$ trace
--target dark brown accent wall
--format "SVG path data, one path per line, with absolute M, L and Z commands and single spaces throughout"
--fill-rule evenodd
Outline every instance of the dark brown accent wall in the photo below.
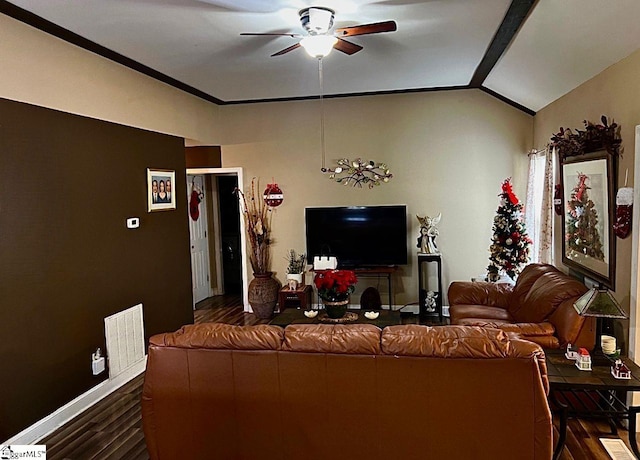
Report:
M 184 323 L 193 323 L 189 241 L 186 199 L 178 199 L 176 211 L 146 213 L 146 167 L 152 167 L 176 170 L 175 192 L 177 197 L 186 197 L 185 157 L 183 139 L 6 100 L 0 98 L 0 322 L 3 331 L 0 340 L 0 361 L 2 368 L 0 399 L 0 441 L 8 439 L 104 380 L 108 373 L 95 377 L 91 374 L 91 354 L 98 346 L 105 350 L 104 317 L 139 303 L 143 303 L 146 338 L 155 333 L 174 330 Z M 127 217 L 140 217 L 140 228 L 132 230 L 126 228 Z
M 220 146 L 196 146 L 192 147 L 185 147 L 185 159 L 187 168 L 217 168 L 221 167 L 221 150 Z

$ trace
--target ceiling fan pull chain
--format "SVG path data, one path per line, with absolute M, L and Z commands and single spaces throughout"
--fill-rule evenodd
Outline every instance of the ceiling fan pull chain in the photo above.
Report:
M 321 140 L 322 164 L 321 170 L 323 173 L 327 171 L 325 163 L 325 146 L 324 123 L 324 110 L 323 87 L 323 74 L 322 59 L 320 56 L 318 59 L 318 68 L 319 78 L 320 94 L 319 94 L 321 109 L 321 118 L 320 122 Z

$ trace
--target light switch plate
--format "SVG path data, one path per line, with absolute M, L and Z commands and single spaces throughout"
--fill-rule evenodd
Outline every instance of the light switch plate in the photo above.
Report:
M 132 229 L 137 228 L 140 226 L 140 222 L 139 218 L 135 217 L 131 217 L 133 218 L 128 218 L 126 222 L 127 224 L 127 228 Z

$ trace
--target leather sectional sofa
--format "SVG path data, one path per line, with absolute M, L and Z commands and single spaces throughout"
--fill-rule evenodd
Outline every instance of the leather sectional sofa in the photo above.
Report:
M 381 330 L 372 325 L 341 325 L 239 326 L 211 323 L 185 326 L 176 332 L 151 337 L 142 400 L 144 434 L 151 459 L 258 459 L 265 460 L 334 459 L 550 459 L 552 452 L 552 432 L 551 415 L 546 397 L 548 388 L 544 353 L 537 344 L 516 338 L 496 329 L 460 326 L 431 327 L 415 325 L 392 326 Z
M 480 282 L 453 282 L 448 289 L 449 309 L 452 325 L 471 325 L 502 329 L 507 332 L 513 332 L 546 348 L 554 348 L 565 347 L 568 343 L 592 349 L 595 342 L 595 323 L 594 318 L 579 317 L 572 304 L 588 289 L 583 283 L 561 272 L 550 264 L 529 264 L 520 274 L 515 285 Z

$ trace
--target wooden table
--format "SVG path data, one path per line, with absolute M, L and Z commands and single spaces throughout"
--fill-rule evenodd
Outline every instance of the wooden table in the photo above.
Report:
M 287 286 L 282 287 L 279 292 L 279 300 L 278 304 L 280 312 L 281 312 L 288 308 L 306 309 L 311 308 L 312 302 L 312 296 L 313 290 L 310 285 L 299 285 L 296 290 L 292 290 Z
M 388 291 L 388 296 L 389 308 L 392 309 L 393 307 L 393 301 L 392 276 L 397 270 L 399 266 L 393 265 L 392 266 L 370 267 L 361 267 L 353 269 L 356 275 L 361 278 L 384 277 L 387 279 Z
M 592 371 L 582 371 L 576 368 L 574 361 L 567 359 L 564 355 L 564 350 L 545 350 L 550 388 L 549 398 L 552 411 L 560 415 L 560 430 L 558 443 L 554 451 L 554 459 L 558 459 L 563 449 L 566 438 L 567 417 L 594 418 L 607 418 L 614 434 L 618 433 L 616 425 L 623 419 L 627 419 L 629 423 L 629 442 L 636 457 L 640 458 L 636 437 L 636 417 L 640 410 L 640 406 L 628 406 L 626 400 L 628 392 L 640 391 L 640 368 L 630 358 L 622 357 L 623 361 L 631 371 L 631 380 L 615 379 L 610 372 L 611 362 L 605 355 L 593 356 Z

